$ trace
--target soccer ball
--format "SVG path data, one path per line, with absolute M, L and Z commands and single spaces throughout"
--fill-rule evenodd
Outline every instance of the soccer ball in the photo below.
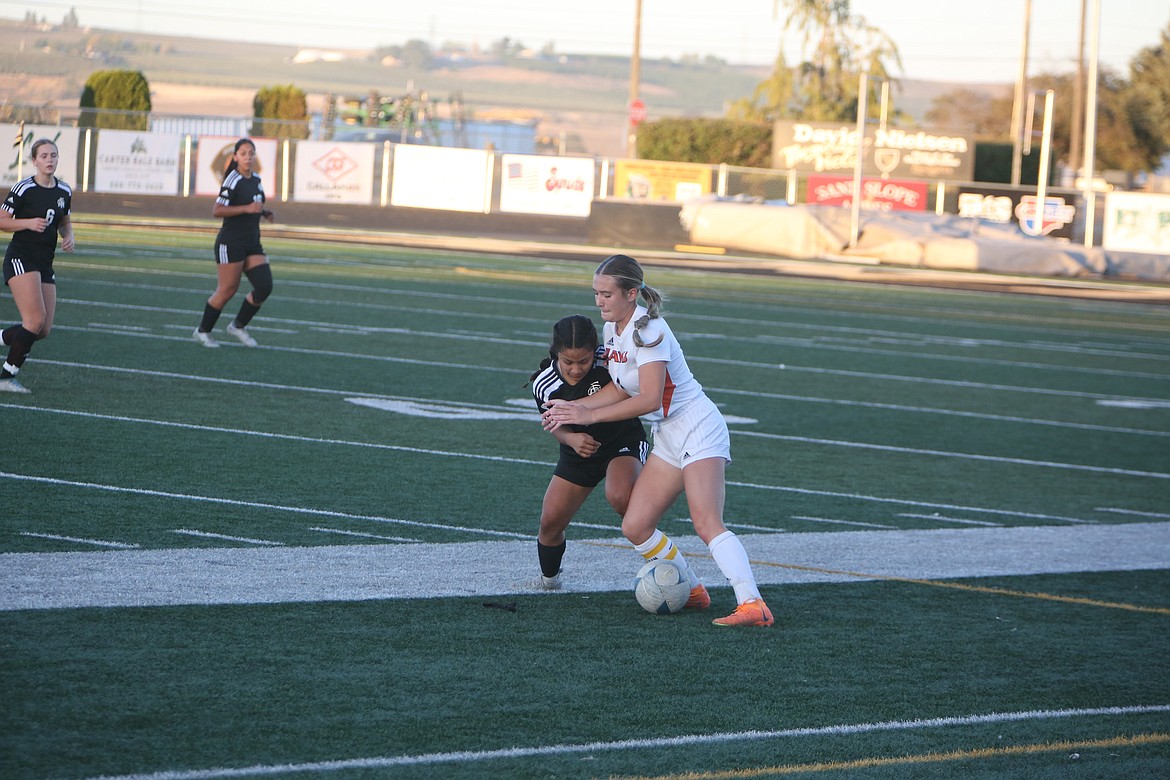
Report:
M 671 561 L 663 559 L 647 562 L 636 574 L 634 592 L 638 603 L 648 612 L 661 615 L 677 613 L 683 609 L 689 598 L 691 589 L 687 575 Z

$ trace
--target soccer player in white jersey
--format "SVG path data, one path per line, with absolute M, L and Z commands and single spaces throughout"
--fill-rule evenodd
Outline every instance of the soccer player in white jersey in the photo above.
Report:
M 9 349 L 0 369 L 0 392 L 29 393 L 16 378 L 35 341 L 46 338 L 52 329 L 57 297 L 53 262 L 59 237 L 62 251 L 73 252 L 74 239 L 71 221 L 71 188 L 55 176 L 59 159 L 58 148 L 51 139 L 43 138 L 34 142 L 31 151 L 35 174 L 16 183 L 0 207 L 0 230 L 14 233 L 3 259 L 3 279 L 10 289 L 22 321 L 0 331 L 0 341 Z
M 730 440 L 725 420 L 691 373 L 676 337 L 660 315 L 662 295 L 644 283 L 644 271 L 633 258 L 615 254 L 601 263 L 594 275 L 593 290 L 604 324 L 602 345 L 613 382 L 594 395 L 575 401 L 551 400 L 543 421 L 546 430 L 569 424 L 586 425 L 638 416 L 651 424 L 653 446 L 643 470 L 635 484 L 622 524 L 623 534 L 647 560 L 670 556 L 675 545 L 656 527 L 664 513 L 684 491 L 694 527 L 736 594 L 737 606 L 733 613 L 712 621 L 719 626 L 772 626 L 774 619 L 757 586 L 746 551 L 737 536 L 724 526 L 725 468 L 730 459 Z M 698 580 L 686 566 L 693 586 Z M 647 302 L 645 308 L 638 303 L 639 295 Z

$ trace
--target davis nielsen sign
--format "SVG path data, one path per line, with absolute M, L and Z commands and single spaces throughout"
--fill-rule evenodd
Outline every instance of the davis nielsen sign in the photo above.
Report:
M 893 128 L 867 128 L 863 141 L 862 173 L 869 175 L 956 180 L 971 180 L 974 160 L 973 145 L 966 137 L 939 134 L 928 131 L 909 131 Z M 856 127 L 849 125 L 784 121 L 777 121 L 774 126 L 772 163 L 775 168 L 812 173 L 852 174 L 855 166 L 858 143 Z

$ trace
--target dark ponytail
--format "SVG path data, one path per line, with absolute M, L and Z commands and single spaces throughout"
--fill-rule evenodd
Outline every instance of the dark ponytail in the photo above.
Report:
M 224 179 L 233 171 L 238 170 L 238 164 L 236 160 L 235 155 L 243 145 L 247 144 L 255 148 L 254 142 L 249 137 L 243 137 L 236 142 L 232 154 L 224 171 Z

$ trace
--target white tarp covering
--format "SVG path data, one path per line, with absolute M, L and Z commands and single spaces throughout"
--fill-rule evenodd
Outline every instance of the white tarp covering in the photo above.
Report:
M 861 212 L 857 246 L 849 248 L 851 211 L 836 207 L 701 200 L 683 205 L 679 216 L 694 244 L 799 259 L 810 259 L 844 255 L 883 264 L 943 269 L 1063 277 L 1108 276 L 1170 282 L 1170 258 L 1165 255 L 1110 252 L 1047 238 L 1029 236 L 1013 225 L 998 225 L 958 216 L 905 212 Z

